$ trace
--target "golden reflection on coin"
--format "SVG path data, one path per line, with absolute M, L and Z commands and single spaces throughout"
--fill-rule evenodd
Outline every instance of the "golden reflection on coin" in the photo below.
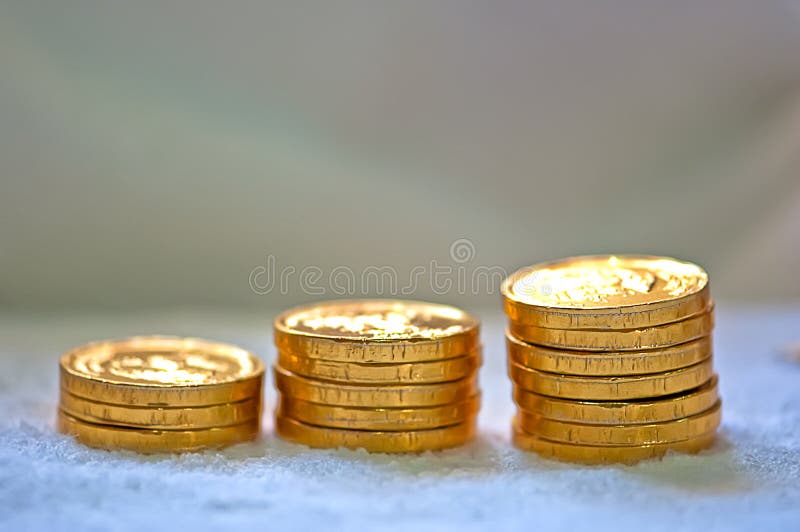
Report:
M 712 408 L 719 398 L 716 375 L 707 383 L 692 391 L 682 394 L 656 398 L 635 400 L 620 402 L 573 400 L 544 396 L 515 387 L 514 392 L 514 400 L 521 410 L 543 417 L 555 420 L 576 423 L 607 425 L 655 423 L 674 420 L 695 415 Z
M 393 364 L 344 362 L 310 358 L 286 352 L 278 352 L 278 363 L 281 367 L 296 374 L 311 378 L 357 384 L 437 383 L 452 381 L 468 377 L 475 373 L 481 364 L 480 349 L 467 355 L 438 361 L 398 363 Z
M 320 303 L 292 309 L 278 316 L 274 323 L 274 337 L 277 350 L 325 360 L 364 363 L 392 363 L 434 361 L 465 355 L 475 350 L 478 345 L 479 320 L 461 310 L 448 306 L 421 302 L 392 300 L 346 300 Z
M 475 416 L 480 406 L 480 396 L 476 395 L 464 401 L 440 406 L 408 408 L 360 408 L 335 406 L 313 403 L 281 395 L 276 415 L 291 418 L 308 424 L 326 427 L 374 431 L 405 431 L 430 429 L 462 423 Z
M 212 448 L 218 448 L 252 440 L 258 437 L 260 426 L 260 420 L 256 419 L 237 425 L 195 430 L 158 430 L 124 427 L 90 423 L 68 415 L 59 409 L 57 423 L 59 432 L 75 436 L 78 441 L 87 446 L 109 450 L 124 449 L 146 454 L 189 452 Z
M 234 403 L 197 407 L 146 407 L 110 404 L 92 401 L 62 391 L 60 399 L 60 407 L 66 414 L 84 421 L 101 424 L 110 424 L 120 426 L 168 430 L 187 430 L 237 425 L 260 417 L 261 397 L 255 397 Z
M 625 425 L 600 425 L 575 423 L 553 420 L 523 411 L 519 411 L 517 423 L 522 430 L 548 440 L 583 445 L 641 445 L 667 443 L 691 439 L 716 430 L 721 420 L 721 407 L 719 401 L 710 409 L 692 416 L 658 423 Z
M 650 398 L 669 395 L 699 387 L 709 381 L 713 375 L 712 359 L 709 359 L 701 363 L 674 371 L 655 374 L 635 376 L 609 377 L 568 376 L 542 372 L 526 368 L 512 362 L 509 363 L 509 374 L 513 382 L 522 389 L 547 396 L 584 400 L 621 400 Z
M 479 392 L 477 378 L 475 377 L 444 383 L 409 385 L 386 385 L 380 386 L 347 384 L 309 379 L 295 374 L 274 366 L 275 385 L 280 393 L 310 402 L 331 405 L 380 408 L 437 406 L 465 400 Z
M 372 431 L 341 429 L 319 427 L 281 416 L 275 416 L 275 429 L 279 436 L 293 442 L 316 448 L 337 448 L 364 449 L 369 452 L 390 453 L 420 452 L 438 450 L 462 445 L 474 437 L 476 426 L 474 419 L 464 423 L 440 428 L 412 431 Z
M 517 339 L 507 331 L 506 338 L 509 359 L 520 365 L 537 370 L 568 375 L 609 376 L 639 375 L 669 371 L 693 365 L 709 358 L 712 352 L 711 336 L 707 336 L 694 341 L 661 349 L 638 351 L 594 352 L 557 349 L 529 344 Z
M 705 312 L 678 322 L 639 329 L 621 330 L 585 330 L 545 328 L 525 325 L 515 322 L 509 323 L 509 329 L 512 335 L 526 342 L 544 346 L 574 350 L 603 351 L 657 349 L 684 343 L 710 335 L 714 325 L 712 307 Z
M 568 329 L 630 329 L 656 326 L 681 320 L 702 312 L 709 304 L 708 274 L 697 265 L 666 257 L 611 255 L 600 255 L 569 258 L 523 268 L 507 278 L 502 285 L 506 313 L 512 321 L 545 328 Z
M 64 355 L 60 362 L 61 387 L 73 395 L 101 402 L 139 406 L 202 406 L 240 401 L 261 393 L 264 369 L 260 360 L 247 351 L 231 345 L 190 338 L 152 336 L 130 338 L 126 340 L 97 342 L 80 347 Z
M 582 445 L 551 441 L 528 433 L 520 429 L 515 424 L 512 431 L 512 440 L 515 446 L 522 450 L 535 452 L 546 458 L 590 465 L 611 464 L 625 464 L 630 465 L 646 460 L 663 457 L 669 452 L 674 452 L 686 454 L 694 454 L 711 447 L 716 439 L 716 433 L 712 432 L 679 442 L 657 444 L 622 446 L 600 446 Z

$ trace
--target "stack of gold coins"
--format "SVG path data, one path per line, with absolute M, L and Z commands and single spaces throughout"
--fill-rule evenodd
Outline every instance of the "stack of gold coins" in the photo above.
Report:
M 336 447 L 363 448 L 371 452 L 418 452 L 462 445 L 473 437 L 480 400 L 476 373 L 481 363 L 478 320 L 457 308 L 427 303 L 393 300 L 330 301 L 290 310 L 275 318 L 274 329 L 278 358 L 274 368 L 275 384 L 280 396 L 275 418 L 277 434 L 285 439 L 313 447 L 330 448 Z
M 507 278 L 502 285 L 505 311 L 511 321 L 506 333 L 509 369 L 518 411 L 512 431 L 515 446 L 560 460 L 590 463 L 631 463 L 664 455 L 667 451 L 696 452 L 711 445 L 722 414 L 712 362 L 713 307 L 706 272 L 698 266 L 668 258 L 645 256 L 593 256 L 571 258 L 524 268 Z
M 230 345 L 189 338 L 153 336 L 93 343 L 77 348 L 63 356 L 60 361 L 61 392 L 57 424 L 62 433 L 73 435 L 83 444 L 108 450 L 123 449 L 144 453 L 183 452 L 221 447 L 254 439 L 259 435 L 264 368 L 261 361 L 245 350 Z

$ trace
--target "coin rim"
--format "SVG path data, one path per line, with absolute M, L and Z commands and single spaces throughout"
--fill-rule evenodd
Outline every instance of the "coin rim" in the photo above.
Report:
M 663 444 L 655 444 L 636 446 L 593 446 L 572 444 L 547 440 L 522 431 L 516 424 L 512 424 L 512 444 L 518 449 L 524 452 L 533 452 L 544 458 L 557 461 L 590 465 L 597 465 L 620 464 L 632 465 L 643 461 L 662 458 L 670 451 L 685 454 L 695 454 L 713 447 L 717 436 L 716 430 L 693 439 Z M 578 452 L 585 453 L 579 456 Z
M 291 372 L 275 364 L 273 368 L 274 386 L 280 393 L 304 399 L 310 402 L 340 406 L 373 407 L 377 408 L 438 406 L 459 401 L 475 394 L 479 389 L 477 373 L 470 377 L 442 383 L 390 385 L 379 386 L 359 384 L 345 384 L 338 382 L 307 378 Z M 360 400 L 348 399 L 343 402 L 338 402 L 319 394 L 322 388 L 329 394 L 345 394 L 366 397 Z M 425 397 L 425 393 L 437 397 L 445 394 L 445 399 L 417 399 L 416 394 Z M 286 387 L 286 381 L 294 381 L 293 388 Z M 299 383 L 303 396 L 298 392 L 297 383 Z M 400 395 L 400 401 L 394 396 Z
M 611 376 L 640 375 L 674 370 L 690 366 L 708 359 L 713 353 L 713 340 L 711 334 L 695 340 L 662 348 L 634 351 L 607 351 L 599 352 L 562 349 L 532 344 L 516 338 L 507 327 L 505 337 L 508 357 L 520 365 L 545 372 L 579 376 Z M 665 364 L 662 360 L 657 369 L 651 369 L 660 359 L 669 360 L 669 356 L 679 353 L 675 358 L 684 358 L 680 356 L 693 351 L 700 353 L 701 358 L 697 358 L 688 364 L 684 362 Z M 592 368 L 602 365 L 613 365 L 612 369 L 600 371 Z M 637 360 L 645 362 L 648 368 L 633 367 Z M 577 370 L 574 366 L 583 366 L 587 369 Z
M 192 430 L 163 430 L 143 429 L 93 423 L 78 419 L 65 413 L 59 409 L 57 413 L 57 431 L 68 436 L 72 436 L 80 443 L 89 447 L 110 450 L 128 450 L 144 454 L 165 454 L 202 451 L 208 449 L 218 449 L 258 439 L 260 432 L 260 418 L 236 425 Z
M 366 407 L 347 407 L 315 403 L 279 393 L 274 415 L 291 419 L 314 426 L 354 430 L 389 432 L 423 430 L 445 427 L 465 422 L 477 415 L 481 405 L 481 394 L 478 392 L 465 400 L 454 403 L 425 407 L 374 408 Z M 364 419 L 365 416 L 375 415 L 376 419 Z M 383 419 L 377 419 L 379 414 L 384 414 Z M 295 405 L 287 408 L 291 403 Z
M 599 446 L 642 445 L 679 442 L 716 430 L 721 422 L 722 410 L 722 401 L 718 400 L 711 408 L 697 414 L 673 420 L 654 423 L 632 424 L 600 425 L 560 421 L 547 418 L 521 410 L 517 412 L 516 424 L 523 431 L 548 440 L 573 444 Z M 698 430 L 703 427 L 707 430 Z
M 513 321 L 509 322 L 509 329 L 512 335 L 525 342 L 552 348 L 569 350 L 602 352 L 603 351 L 636 351 L 665 348 L 690 342 L 712 334 L 715 323 L 713 305 L 704 312 L 683 320 L 655 326 L 635 329 L 559 329 L 530 326 Z
M 479 343 L 480 321 L 477 317 L 457 307 L 414 300 L 374 299 L 355 299 L 353 300 L 334 300 L 293 307 L 276 316 L 273 322 L 273 338 L 275 346 L 280 350 L 303 354 L 308 357 L 351 362 L 411 362 L 434 361 L 463 355 L 472 351 Z M 461 313 L 472 323 L 459 332 L 434 338 L 408 338 L 404 339 L 390 338 L 359 338 L 314 334 L 303 331 L 296 331 L 285 326 L 286 319 L 293 314 L 325 305 L 341 305 L 377 304 L 375 303 L 414 305 L 453 309 Z
M 232 426 L 238 425 L 261 417 L 261 395 L 235 402 L 195 407 L 161 407 L 122 405 L 92 400 L 75 395 L 66 390 L 61 390 L 59 405 L 59 409 L 71 417 L 90 423 L 112 425 L 122 427 L 162 430 L 190 430 Z M 167 419 L 179 411 L 186 421 L 180 424 Z M 161 421 L 156 422 L 152 421 L 160 417 Z M 148 418 L 150 421 L 140 421 Z
M 179 388 L 183 389 L 208 388 L 232 384 L 250 379 L 264 374 L 265 367 L 262 361 L 251 352 L 235 345 L 198 338 L 163 335 L 146 335 L 123 338 L 94 341 L 75 347 L 60 357 L 59 364 L 62 372 L 76 378 L 100 382 L 115 386 L 132 387 L 146 389 L 168 389 Z M 218 355 L 223 352 L 237 351 L 249 357 L 253 364 L 254 371 L 244 376 L 219 382 L 198 384 L 190 383 L 165 383 L 125 381 L 118 381 L 104 376 L 88 374 L 78 371 L 69 363 L 78 354 L 105 346 L 109 346 L 116 351 L 124 344 L 134 343 L 158 342 L 193 342 L 199 344 L 197 350 L 212 353 Z
M 555 420 L 575 423 L 604 426 L 626 424 L 647 424 L 673 420 L 693 415 L 709 409 L 719 400 L 718 377 L 715 373 L 708 382 L 692 390 L 658 398 L 650 398 L 622 401 L 593 401 L 561 398 L 543 395 L 523 389 L 515 385 L 513 391 L 513 399 L 519 410 Z M 657 411 L 662 409 L 670 413 L 655 415 L 647 410 Z M 701 405 L 688 410 L 686 405 L 691 405 L 696 401 Z M 564 414 L 571 409 L 574 413 L 584 411 L 581 415 Z M 643 416 L 642 411 L 648 414 Z
M 709 276 L 705 269 L 693 262 L 681 260 L 666 256 L 629 254 L 597 254 L 595 255 L 583 255 L 567 257 L 533 264 L 519 269 L 508 276 L 501 284 L 501 294 L 508 300 L 519 304 L 524 308 L 534 311 L 549 312 L 554 310 L 577 314 L 594 315 L 632 313 L 664 308 L 683 301 L 703 292 L 709 285 Z M 666 298 L 646 303 L 617 304 L 587 308 L 588 307 L 574 307 L 559 305 L 539 305 L 525 302 L 512 291 L 512 287 L 519 278 L 539 270 L 551 268 L 570 262 L 598 260 L 607 260 L 613 257 L 625 260 L 665 260 L 698 268 L 705 276 L 706 283 L 696 291 L 678 297 Z
M 239 381 L 196 387 L 148 388 L 140 386 L 113 385 L 105 382 L 80 378 L 60 371 L 60 386 L 74 395 L 87 399 L 115 404 L 133 406 L 168 407 L 198 407 L 237 402 L 257 395 L 261 396 L 263 389 L 264 374 Z
M 382 385 L 387 384 L 431 384 L 442 383 L 469 377 L 477 372 L 483 363 L 482 348 L 480 346 L 471 353 L 462 356 L 433 361 L 389 363 L 363 363 L 313 358 L 285 351 L 278 351 L 276 362 L 279 366 L 298 375 L 313 379 L 317 378 L 328 381 L 349 383 Z M 359 372 L 371 373 L 378 368 L 395 368 L 397 372 L 403 367 L 407 367 L 406 373 L 423 372 L 428 368 L 439 366 L 445 368 L 456 364 L 463 365 L 462 371 L 456 376 L 443 376 L 431 378 L 385 378 L 379 379 L 359 376 Z M 338 369 L 334 371 L 305 368 L 316 368 L 323 365 Z M 302 360 L 301 365 L 291 361 L 292 359 Z M 447 372 L 443 368 L 439 375 Z M 304 364 L 300 371 L 296 368 Z M 330 375 L 336 373 L 346 376 Z
M 315 448 L 348 448 L 354 450 L 363 449 L 371 453 L 415 453 L 439 450 L 461 446 L 474 439 L 477 431 L 477 423 L 475 419 L 446 427 L 413 431 L 370 431 L 319 427 L 281 416 L 275 416 L 275 433 L 281 439 Z M 401 441 L 401 437 L 418 439 L 416 442 Z M 346 441 L 352 438 L 361 441 Z M 291 425 L 294 433 L 289 430 Z M 301 435 L 298 431 L 304 431 Z
M 622 400 L 661 397 L 671 395 L 702 386 L 710 380 L 714 374 L 713 363 L 713 357 L 697 364 L 676 370 L 660 373 L 632 376 L 610 377 L 597 377 L 562 375 L 544 372 L 518 365 L 512 361 L 508 361 L 508 373 L 513 383 L 520 388 L 542 395 L 565 399 L 573 399 L 593 401 L 603 401 L 607 400 L 618 402 Z M 695 373 L 702 375 L 707 374 L 704 380 L 689 386 L 680 385 L 676 388 L 665 392 L 655 393 L 651 391 L 641 392 L 626 391 L 621 393 L 619 389 L 620 385 L 636 389 L 636 385 L 664 379 L 664 389 L 668 382 L 675 386 L 675 382 Z M 540 390 L 526 387 L 527 383 L 521 383 L 520 378 L 514 375 L 515 371 L 522 374 L 524 379 L 537 379 L 548 384 L 547 388 L 557 388 L 554 393 L 544 393 Z M 580 387 L 581 393 L 563 389 L 565 384 L 571 387 Z M 617 390 L 613 393 L 599 393 L 613 385 Z

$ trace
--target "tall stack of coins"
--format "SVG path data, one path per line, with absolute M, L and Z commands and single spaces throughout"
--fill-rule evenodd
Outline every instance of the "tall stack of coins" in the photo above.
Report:
M 183 452 L 222 447 L 256 438 L 259 434 L 264 368 L 261 361 L 245 350 L 229 345 L 188 338 L 154 336 L 93 343 L 77 348 L 63 356 L 60 361 L 61 394 L 57 421 L 60 432 L 73 435 L 85 445 L 111 450 L 124 449 L 144 453 Z
M 279 356 L 274 368 L 275 384 L 280 396 L 275 415 L 276 432 L 284 439 L 314 447 L 329 448 L 339 447 L 363 448 L 371 452 L 418 452 L 462 445 L 473 437 L 480 400 L 476 373 L 481 363 L 478 320 L 457 308 L 426 303 L 394 300 L 331 301 L 292 309 L 277 317 L 274 323 L 274 337 Z
M 525 268 L 511 275 L 502 285 L 504 308 L 511 322 L 506 332 L 510 375 L 518 411 L 512 432 L 515 446 L 560 460 L 590 463 L 634 463 L 640 460 L 662 456 L 669 450 L 694 453 L 711 445 L 720 421 L 721 409 L 712 362 L 713 305 L 706 272 L 696 265 L 668 258 L 644 256 L 596 256 L 571 258 Z

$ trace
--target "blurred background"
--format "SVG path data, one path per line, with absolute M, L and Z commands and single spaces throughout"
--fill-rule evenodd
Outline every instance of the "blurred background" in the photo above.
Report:
M 800 292 L 800 4 L 791 1 L 559 2 L 167 2 L 51 1 L 0 3 L 0 309 L 274 308 L 322 297 L 390 295 L 384 267 L 391 267 L 402 288 L 417 272 L 449 267 L 452 280 L 481 268 L 511 271 L 523 265 L 568 255 L 608 252 L 665 254 L 695 261 L 709 269 L 717 298 L 752 301 L 798 301 Z M 496 289 L 443 290 L 424 280 L 402 296 L 474 305 L 500 305 Z M 364 271 L 378 272 L 345 295 L 331 290 L 331 278 L 363 280 Z M 305 270 L 321 274 L 310 291 L 298 278 Z M 288 275 L 285 285 L 268 289 L 270 272 Z

